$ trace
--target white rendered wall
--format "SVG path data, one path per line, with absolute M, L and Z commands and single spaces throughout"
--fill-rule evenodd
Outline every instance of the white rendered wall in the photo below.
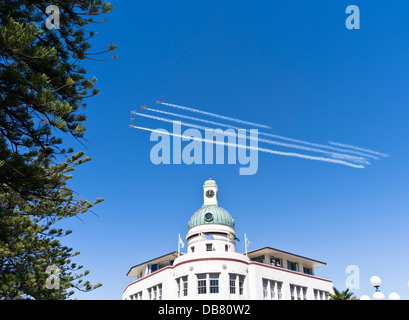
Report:
M 194 248 L 194 252 L 206 252 L 206 244 L 212 244 L 213 250 L 211 251 L 221 252 L 225 252 L 225 246 L 227 243 L 229 252 L 236 252 L 236 244 L 234 240 L 228 238 L 229 233 L 235 234 L 235 230 L 229 226 L 218 224 L 206 224 L 191 228 L 188 233 L 186 237 L 187 243 L 187 252 L 190 253 L 192 252 L 192 245 Z M 203 238 L 200 235 L 202 232 L 212 234 L 214 240 Z
M 129 299 L 129 296 L 143 290 L 143 299 L 148 299 L 147 289 L 162 282 L 162 299 L 187 299 L 191 300 L 198 299 L 210 300 L 225 299 L 263 299 L 263 285 L 262 278 L 282 282 L 282 299 L 287 300 L 291 299 L 290 292 L 290 284 L 307 287 L 307 300 L 314 300 L 314 289 L 316 289 L 328 292 L 332 292 L 332 282 L 328 280 L 291 271 L 279 268 L 275 268 L 265 264 L 251 261 L 244 255 L 238 253 L 226 252 L 198 252 L 181 256 L 174 261 L 174 265 L 166 267 L 133 283 L 128 286 L 123 295 L 123 299 Z M 197 285 L 197 274 L 219 273 L 219 293 L 214 293 L 198 294 Z M 229 276 L 230 273 L 245 276 L 243 295 L 236 294 L 230 295 Z M 188 296 L 186 297 L 182 294 L 177 298 L 177 290 L 176 279 L 183 276 L 188 276 Z
M 262 279 L 266 279 L 281 282 L 283 283 L 282 288 L 282 296 L 284 300 L 291 300 L 290 285 L 291 284 L 303 287 L 307 287 L 307 300 L 314 300 L 313 290 L 316 289 L 328 292 L 332 292 L 332 282 L 326 279 L 300 273 L 281 268 L 274 267 L 264 264 L 256 262 L 250 262 L 248 266 L 249 274 L 249 296 L 253 299 L 263 299 L 263 283 Z

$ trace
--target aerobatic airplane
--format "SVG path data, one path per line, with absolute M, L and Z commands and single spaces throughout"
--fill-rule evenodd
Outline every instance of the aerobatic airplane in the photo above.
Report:
M 156 101 L 156 104 L 161 104 L 162 102 L 163 101 L 160 100 Z

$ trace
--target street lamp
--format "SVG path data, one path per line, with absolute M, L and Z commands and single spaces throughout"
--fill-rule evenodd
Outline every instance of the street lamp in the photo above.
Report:
M 389 294 L 389 300 L 400 300 L 400 295 L 398 293 L 394 292 L 393 292 Z
M 382 282 L 380 278 L 377 276 L 372 276 L 370 279 L 370 281 L 371 285 L 375 287 L 376 288 L 376 292 L 380 292 L 379 288 Z
M 385 296 L 382 292 L 378 291 L 374 293 L 373 296 L 374 300 L 385 300 Z
M 373 299 L 376 300 L 385 300 L 385 296 L 379 289 L 380 286 L 382 282 L 381 279 L 377 276 L 371 276 L 370 281 L 371 285 L 375 287 L 375 292 L 373 295 Z M 388 295 L 389 300 L 400 300 L 400 296 L 397 292 L 393 292 Z M 359 300 L 371 300 L 369 296 L 367 295 L 362 295 Z M 409 283 L 408 281 L 408 285 L 409 287 Z
M 371 285 L 375 287 L 375 292 L 373 295 L 374 300 L 383 300 L 385 299 L 385 295 L 379 290 L 379 288 L 382 282 L 380 278 L 377 276 L 372 276 L 370 279 L 370 281 Z

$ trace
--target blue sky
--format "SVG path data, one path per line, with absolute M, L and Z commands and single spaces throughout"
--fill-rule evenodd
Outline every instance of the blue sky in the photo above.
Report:
M 85 62 L 88 74 L 97 77 L 100 94 L 87 101 L 87 139 L 91 141 L 86 149 L 67 138 L 65 143 L 85 152 L 94 159 L 75 171 L 71 186 L 86 199 L 105 198 L 95 209 L 98 216 L 89 213 L 60 224 L 74 232 L 61 241 L 82 253 L 75 260 L 91 271 L 88 280 L 103 283 L 102 287 L 90 293 L 74 295 L 79 299 L 121 299 L 122 291 L 133 279 L 124 277 L 131 266 L 177 249 L 177 235 L 186 236 L 189 218 L 202 204 L 202 184 L 211 176 L 219 185 L 219 203 L 234 217 L 239 238 L 246 232 L 251 242 L 249 250 L 268 246 L 326 262 L 328 266 L 317 269 L 316 275 L 332 279 L 335 287 L 345 289 L 347 265 L 357 265 L 360 270 L 360 290 L 353 290 L 358 296 L 373 293 L 368 279 L 373 275 L 381 276 L 385 295 L 395 290 L 405 299 L 409 298 L 408 212 L 409 130 L 407 126 L 409 90 L 409 4 L 405 1 L 316 1 L 224 1 L 112 1 L 115 10 L 107 16 L 108 22 L 93 29 L 100 32 L 93 43 L 94 48 L 104 48 L 110 43 L 116 44 L 118 59 L 110 62 Z M 250 176 L 239 175 L 239 165 L 153 165 L 150 159 L 150 151 L 155 143 L 149 140 L 150 133 L 129 128 L 130 111 L 144 105 L 155 108 L 154 101 L 160 100 L 272 126 L 271 133 L 321 144 L 333 141 L 369 148 L 389 155 L 360 170 L 336 164 L 259 153 L 258 173 Z M 360 30 L 347 30 L 345 9 L 351 3 L 360 7 Z M 137 124 L 146 127 L 171 129 L 171 125 L 138 117 Z M 240 241 L 238 251 L 244 252 L 244 241 Z

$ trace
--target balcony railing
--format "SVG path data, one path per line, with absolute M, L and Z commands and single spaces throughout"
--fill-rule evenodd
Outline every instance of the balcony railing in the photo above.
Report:
M 313 275 L 314 275 L 313 268 L 311 268 L 303 267 L 303 271 L 301 271 L 297 268 L 292 267 L 284 266 L 282 264 L 275 262 L 277 263 L 269 263 L 264 261 L 256 260 L 250 260 L 256 262 L 270 266 L 283 269 L 288 270 L 302 274 Z

